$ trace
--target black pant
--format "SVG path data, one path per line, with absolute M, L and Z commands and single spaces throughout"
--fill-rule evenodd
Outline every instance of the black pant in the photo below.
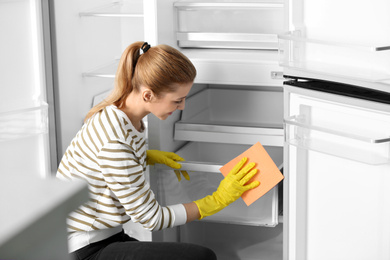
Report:
M 216 260 L 217 258 L 213 251 L 205 247 L 193 244 L 186 243 L 164 242 L 142 242 L 130 237 L 123 231 L 106 239 L 89 245 L 75 251 L 70 255 L 76 260 L 104 260 L 108 259 L 119 260 L 169 260 Z

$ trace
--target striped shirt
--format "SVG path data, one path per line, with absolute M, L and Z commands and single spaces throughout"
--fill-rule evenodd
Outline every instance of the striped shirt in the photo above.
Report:
M 145 134 L 136 130 L 131 123 L 126 114 L 112 104 L 94 115 L 86 122 L 68 147 L 60 163 L 57 173 L 58 179 L 69 180 L 81 179 L 87 182 L 90 195 L 89 201 L 70 214 L 67 220 L 68 230 L 70 234 L 77 232 L 87 232 L 117 227 L 131 220 L 142 224 L 144 228 L 153 231 L 184 224 L 186 219 L 184 207 L 180 205 L 163 207 L 157 202 L 148 182 L 145 177 L 146 163 L 146 148 Z

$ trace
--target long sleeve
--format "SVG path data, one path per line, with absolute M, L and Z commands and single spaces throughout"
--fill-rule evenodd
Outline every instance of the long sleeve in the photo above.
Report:
M 146 142 L 144 133 L 138 131 L 132 126 L 130 121 L 125 114 L 114 106 L 109 106 L 88 120 L 73 140 L 62 158 L 57 174 L 58 178 L 69 181 L 80 179 L 88 183 L 90 197 L 89 201 L 82 205 L 70 214 L 67 220 L 69 232 L 101 230 L 101 229 L 112 228 L 125 223 L 130 220 L 141 223 L 147 229 L 152 231 L 184 224 L 186 220 L 186 212 L 184 206 L 180 204 L 169 206 L 161 206 L 157 201 L 154 194 L 145 178 L 146 162 Z
M 156 201 L 155 196 L 145 178 L 143 166 L 140 163 L 141 158 L 137 158 L 137 151 L 132 151 L 132 147 L 117 141 L 113 141 L 106 144 L 101 150 L 98 157 L 98 161 L 105 181 L 108 185 L 107 197 L 103 197 L 99 200 L 102 202 L 99 206 L 105 213 L 102 217 L 116 221 L 115 208 L 110 212 L 106 212 L 107 208 L 104 205 L 117 199 L 127 215 L 131 217 L 132 221 L 141 223 L 147 229 L 152 230 L 160 230 L 164 228 L 172 227 L 175 222 L 175 212 L 169 207 L 163 207 Z

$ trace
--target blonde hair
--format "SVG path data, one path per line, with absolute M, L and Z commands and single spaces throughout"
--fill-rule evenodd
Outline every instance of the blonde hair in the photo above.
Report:
M 126 99 L 130 92 L 135 91 L 139 91 L 141 85 L 148 86 L 157 96 L 162 92 L 173 92 L 177 88 L 177 84 L 193 82 L 196 76 L 196 69 L 190 60 L 183 54 L 174 48 L 167 45 L 158 45 L 150 48 L 141 55 L 140 50 L 145 42 L 135 42 L 127 47 L 121 56 L 115 78 L 114 88 L 108 97 L 89 111 L 85 117 L 85 121 L 93 115 L 108 106 L 113 104 L 120 108 L 124 105 Z

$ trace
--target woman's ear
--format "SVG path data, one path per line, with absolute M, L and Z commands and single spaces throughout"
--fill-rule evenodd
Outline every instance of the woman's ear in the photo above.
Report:
M 148 90 L 144 90 L 142 93 L 142 97 L 145 102 L 150 102 L 152 100 L 153 96 L 153 92 L 151 90 L 147 89 Z

